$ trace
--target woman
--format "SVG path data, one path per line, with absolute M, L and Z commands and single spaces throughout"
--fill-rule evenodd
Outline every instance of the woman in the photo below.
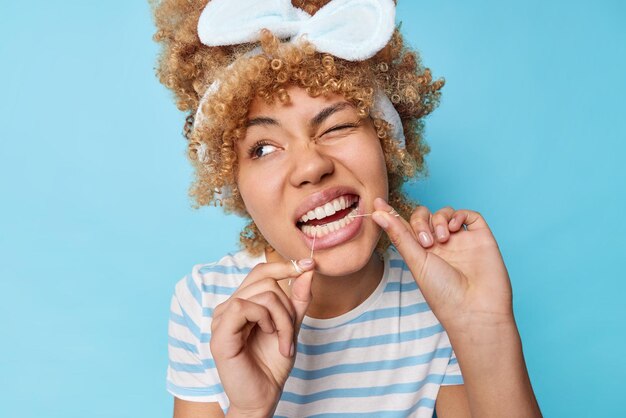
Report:
M 165 0 L 156 5 L 157 40 L 164 44 L 158 72 L 162 82 L 176 92 L 179 108 L 193 113 L 186 126 L 190 158 L 197 171 L 192 193 L 199 205 L 215 203 L 252 220 L 241 236 L 244 250 L 212 264 L 199 265 L 177 285 L 172 303 L 168 389 L 175 397 L 175 418 L 198 416 L 432 416 L 434 408 L 440 418 L 466 416 L 540 416 L 524 363 L 519 337 L 513 316 L 510 282 L 496 242 L 480 213 L 447 207 L 432 213 L 422 205 L 415 208 L 401 191 L 402 182 L 424 170 L 423 158 L 428 149 L 421 139 L 421 118 L 435 108 L 443 81 L 433 81 L 394 27 L 394 3 L 390 0 L 279 1 L 257 2 L 238 0 L 189 1 Z

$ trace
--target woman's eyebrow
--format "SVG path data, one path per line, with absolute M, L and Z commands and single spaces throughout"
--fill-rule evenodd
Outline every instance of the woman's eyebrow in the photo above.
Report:
M 276 120 L 272 118 L 268 117 L 256 117 L 247 121 L 246 126 L 248 128 L 253 126 L 266 125 L 280 126 L 280 123 Z
M 320 125 L 325 120 L 333 114 L 347 107 L 352 107 L 351 103 L 345 102 L 341 102 L 329 106 L 323 109 L 312 118 L 309 123 L 314 128 Z M 260 116 L 248 120 L 246 124 L 247 128 L 254 126 L 266 125 L 277 126 L 281 126 L 281 124 L 276 120 L 270 117 Z
M 323 109 L 315 116 L 309 122 L 310 126 L 314 128 L 318 127 L 321 123 L 333 114 L 347 107 L 352 107 L 351 103 L 345 102 L 340 102 L 329 106 Z

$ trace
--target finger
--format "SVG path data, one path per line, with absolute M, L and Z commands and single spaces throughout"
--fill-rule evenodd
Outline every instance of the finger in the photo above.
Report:
M 427 248 L 433 245 L 434 241 L 430 224 L 430 220 L 431 214 L 429 210 L 426 206 L 418 206 L 411 215 L 410 221 L 410 225 L 418 239 L 418 240 L 423 247 Z
M 463 209 L 455 211 L 449 222 L 449 227 L 451 231 L 455 232 L 459 230 L 462 226 L 466 226 L 466 230 L 470 231 L 482 229 L 489 229 L 488 225 L 480 213 L 470 210 Z
M 435 230 L 435 235 L 438 242 L 443 243 L 449 239 L 450 235 L 448 223 L 454 213 L 454 209 L 448 206 L 441 209 L 434 213 L 431 219 L 431 221 Z
M 462 229 L 466 229 L 466 226 L 464 224 L 460 214 L 461 211 L 456 211 L 451 217 L 451 218 L 448 223 L 448 228 L 450 232 L 457 232 Z
M 374 201 L 375 209 L 384 210 L 388 212 L 392 216 L 396 218 L 406 226 L 409 231 L 413 234 L 415 239 L 418 239 L 417 235 L 411 226 L 409 222 L 405 219 L 391 206 L 387 204 L 387 202 L 382 199 L 378 198 Z M 376 203 L 378 199 L 380 199 L 382 206 L 377 208 Z
M 285 293 L 276 280 L 271 278 L 266 278 L 248 285 L 244 288 L 239 288 L 232 296 L 249 300 L 256 295 L 266 292 L 274 292 L 278 298 L 290 315 L 292 324 L 296 318 L 296 312 L 289 298 Z
M 266 308 L 250 301 L 238 298 L 234 298 L 227 303 L 227 307 L 219 317 L 213 319 L 212 328 L 212 351 L 216 350 L 218 355 L 233 355 L 240 352 L 242 345 L 247 337 L 249 329 L 248 325 L 252 323 L 259 326 L 262 332 L 269 333 L 273 333 L 275 329 L 269 312 Z M 220 340 L 220 343 L 213 347 L 213 343 Z
M 255 282 L 268 278 L 272 278 L 276 280 L 291 279 L 298 277 L 304 272 L 311 270 L 314 266 L 314 261 L 309 258 L 298 260 L 296 262 L 301 271 L 297 271 L 293 263 L 289 260 L 282 262 L 261 263 L 254 267 L 238 288 L 243 288 Z
M 413 236 L 414 239 L 418 241 L 418 237 L 416 233 L 413 229 L 410 223 L 406 220 L 391 206 L 387 202 L 381 198 L 376 198 L 374 201 L 374 210 L 381 210 L 387 212 L 391 216 L 392 216 L 402 223 Z
M 280 353 L 286 357 L 291 357 L 291 347 L 293 343 L 294 325 L 292 318 L 280 299 L 276 293 L 268 291 L 260 294 L 255 295 L 248 300 L 265 307 L 268 311 L 273 322 L 277 333 Z
M 310 304 L 312 299 L 311 286 L 313 278 L 313 271 L 308 271 L 297 278 L 292 285 L 291 292 L 291 301 L 295 309 L 296 315 L 294 341 L 295 341 L 304 317 Z
M 270 334 L 274 332 L 274 326 L 269 311 L 264 307 L 243 299 L 235 298 L 226 303 L 227 307 L 219 317 L 213 319 L 212 327 L 211 350 L 213 357 L 226 359 L 234 357 L 240 354 L 253 327 L 258 326 L 262 332 Z
M 372 219 L 385 231 L 394 245 L 403 257 L 406 263 L 410 266 L 415 278 L 419 280 L 420 273 L 426 259 L 426 251 L 416 240 L 409 227 L 395 216 L 390 215 L 388 208 L 391 208 L 383 199 L 377 198 L 374 202 L 375 211 L 372 215 Z

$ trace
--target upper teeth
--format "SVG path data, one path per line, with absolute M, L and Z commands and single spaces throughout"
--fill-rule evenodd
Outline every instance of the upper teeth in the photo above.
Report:
M 323 205 L 310 210 L 298 220 L 301 222 L 306 222 L 313 219 L 322 219 L 326 217 L 334 214 L 338 211 L 345 209 L 353 204 L 358 199 L 353 196 L 341 196 Z

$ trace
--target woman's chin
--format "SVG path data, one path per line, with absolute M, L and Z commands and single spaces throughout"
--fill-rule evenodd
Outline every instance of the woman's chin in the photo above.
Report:
M 314 252 L 315 268 L 316 273 L 325 276 L 334 277 L 349 276 L 365 269 L 372 258 L 378 239 L 369 245 L 363 245 L 366 243 L 359 243 L 355 242 L 350 245 L 340 246 Z
M 307 236 L 298 229 L 299 241 L 305 245 L 287 245 L 283 242 L 273 247 L 276 251 L 266 252 L 266 258 L 268 262 L 283 261 L 293 259 L 300 259 L 312 257 L 315 261 L 315 272 L 320 275 L 336 277 L 352 275 L 364 269 L 371 260 L 382 232 L 376 225 L 363 222 L 363 218 L 358 218 L 352 224 L 340 231 L 317 238 Z

